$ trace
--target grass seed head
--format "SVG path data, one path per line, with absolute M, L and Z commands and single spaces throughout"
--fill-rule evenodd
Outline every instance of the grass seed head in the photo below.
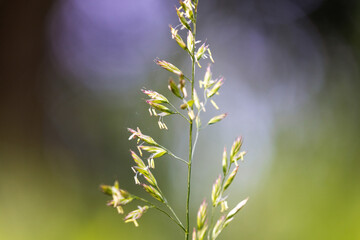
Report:
M 137 221 L 149 208 L 149 206 L 146 206 L 146 205 L 142 207 L 140 206 L 137 207 L 139 208 L 129 213 L 124 219 L 125 223 L 132 222 L 133 222 L 136 227 L 140 226 L 139 225 Z
M 248 198 L 245 199 L 240 202 L 228 213 L 226 217 L 226 221 L 227 221 L 233 218 L 236 214 L 237 213 L 245 206 L 248 200 Z
M 203 201 L 200 206 L 197 214 L 197 228 L 198 230 L 202 229 L 205 223 L 207 215 L 207 205 L 206 200 L 203 200 Z
M 195 228 L 193 228 L 192 239 L 193 240 L 197 240 L 197 237 Z
M 136 132 L 134 129 L 128 128 L 128 130 L 131 134 L 130 138 L 129 136 L 129 140 L 130 140 L 136 137 L 139 139 L 137 140 L 141 140 L 149 144 L 157 146 L 159 145 L 149 136 L 142 134 L 139 128 L 138 127 Z
M 220 79 L 215 83 L 213 87 L 207 94 L 207 98 L 209 98 L 218 93 L 218 92 L 220 88 L 223 85 L 224 81 L 222 77 L 221 79 Z
M 234 142 L 231 149 L 230 156 L 230 161 L 232 162 L 236 162 L 236 157 L 235 157 L 238 153 L 239 152 L 242 145 L 242 137 L 238 137 Z
M 168 87 L 171 92 L 177 97 L 181 99 L 183 98 L 180 93 L 180 90 L 173 79 L 170 78 L 169 80 L 169 84 Z
M 239 166 L 236 166 L 233 170 L 228 178 L 224 184 L 223 188 L 224 190 L 224 191 L 230 186 L 234 179 L 238 171 Z
M 225 147 L 224 147 L 222 159 L 222 166 L 223 174 L 224 176 L 227 174 L 228 168 L 227 170 L 228 166 L 227 153 L 227 152 Z
M 179 76 L 183 75 L 183 73 L 174 65 L 166 61 L 162 60 L 155 59 L 155 63 L 161 67 Z
M 208 125 L 211 125 L 216 123 L 220 121 L 226 117 L 227 115 L 227 113 L 225 113 L 214 117 L 209 120 Z
M 142 89 L 141 91 L 145 94 L 150 97 L 152 102 L 159 103 L 169 103 L 168 99 L 161 94 L 155 91 L 151 90 Z
M 146 192 L 147 192 L 154 198 L 159 201 L 164 203 L 165 202 L 163 197 L 159 191 L 152 186 L 144 184 L 142 184 L 142 185 Z
M 184 15 L 185 15 L 184 12 L 181 11 L 181 8 L 176 8 L 177 13 L 179 20 L 183 27 L 191 31 L 191 28 L 189 24 Z
M 188 31 L 187 42 L 187 47 L 190 53 L 192 53 L 194 48 L 194 39 L 193 35 L 191 31 Z
M 221 216 L 217 221 L 214 227 L 213 226 L 212 237 L 213 240 L 217 238 L 220 234 L 223 229 L 224 229 L 225 217 L 226 216 Z
M 219 175 L 219 176 L 216 180 L 214 184 L 213 184 L 211 197 L 212 199 L 212 203 L 215 208 L 218 205 L 219 201 L 219 200 L 221 197 L 221 175 Z
M 172 38 L 172 39 L 176 39 L 175 40 L 178 44 L 179 46 L 185 50 L 187 49 L 186 45 L 181 37 L 178 33 L 178 30 L 174 29 L 170 24 L 169 26 L 171 30 Z

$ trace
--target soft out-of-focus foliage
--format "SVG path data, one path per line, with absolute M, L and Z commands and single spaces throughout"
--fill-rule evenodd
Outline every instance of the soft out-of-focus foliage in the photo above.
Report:
M 187 149 L 186 140 L 183 135 L 183 126 L 177 121 L 167 123 L 169 128 L 176 129 L 176 133 L 152 131 L 157 121 L 146 116 L 147 106 L 141 99 L 140 88 L 152 85 L 155 91 L 159 85 L 159 79 L 167 79 L 168 75 L 157 70 L 152 60 L 157 57 L 165 57 L 176 64 L 185 60 L 167 52 L 177 47 L 170 39 L 167 24 L 177 21 L 169 16 L 168 11 L 176 2 L 153 0 L 150 5 L 118 1 L 61 1 L 48 2 L 39 0 L 33 7 L 5 0 L 1 9 L 1 86 L 0 203 L 0 239 L 138 239 L 145 234 L 148 239 L 167 239 L 169 235 L 181 240 L 182 233 L 159 213 L 150 212 L 141 219 L 141 231 L 130 225 L 125 225 L 118 215 L 104 205 L 104 196 L 100 194 L 98 185 L 118 179 L 121 186 L 131 186 L 132 193 L 140 190 L 133 184 L 126 127 L 138 122 L 140 128 L 159 140 L 173 145 L 179 155 Z M 216 60 L 213 71 L 224 75 L 226 83 L 222 89 L 222 101 L 218 103 L 231 115 L 199 139 L 199 151 L 207 152 L 205 159 L 197 159 L 195 154 L 194 167 L 202 170 L 194 179 L 193 209 L 194 217 L 202 197 L 211 184 L 204 186 L 203 182 L 212 182 L 221 166 L 222 146 L 205 140 L 215 137 L 228 146 L 239 133 L 245 137 L 245 147 L 248 151 L 247 161 L 239 170 L 239 178 L 232 184 L 251 197 L 242 214 L 231 224 L 240 226 L 225 230 L 221 239 L 359 239 L 360 191 L 359 158 L 360 128 L 358 57 L 360 42 L 356 23 L 360 8 L 356 1 L 292 1 L 288 0 L 268 1 L 212 1 L 201 2 L 203 7 L 199 14 L 199 37 L 206 36 Z M 184 197 L 185 181 L 181 164 L 170 167 L 166 157 L 157 162 L 156 169 L 159 182 L 178 212 L 185 208 L 176 199 Z M 229 208 L 234 207 L 237 202 L 229 202 Z

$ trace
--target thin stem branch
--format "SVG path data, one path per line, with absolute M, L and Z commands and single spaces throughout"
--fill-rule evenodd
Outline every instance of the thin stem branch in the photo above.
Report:
M 193 158 L 196 146 L 198 139 L 200 129 L 198 128 L 197 127 L 196 132 L 195 138 L 192 149 L 192 153 L 190 154 L 192 154 L 192 158 Z
M 175 217 L 176 219 L 183 228 L 184 228 L 183 224 L 182 223 L 175 212 L 170 205 L 165 197 L 165 196 L 159 187 L 160 186 L 156 186 L 157 189 L 163 197 L 164 199 L 164 203 L 167 207 L 172 213 Z
M 192 152 L 192 157 L 193 157 L 195 150 L 199 134 L 200 130 L 203 129 L 198 126 L 197 126 L 195 139 L 194 142 Z M 202 112 L 203 108 L 205 108 L 207 104 L 207 100 L 208 100 L 206 96 L 206 92 L 204 89 L 204 104 L 202 109 L 201 107 L 198 111 L 196 118 L 200 118 L 200 113 Z
M 168 151 L 168 154 L 175 158 L 176 159 L 181 161 L 187 164 L 188 166 L 188 162 L 185 160 L 179 157 Z
M 166 205 L 175 217 L 182 227 L 185 232 L 185 229 L 182 223 L 178 217 L 175 212 L 172 208 L 168 203 L 166 199 L 165 198 L 165 203 Z
M 167 151 L 168 154 L 178 160 L 188 165 L 188 162 L 185 160 L 177 156 L 165 147 L 159 144 L 157 145 Z
M 180 112 L 179 112 L 175 106 L 169 102 L 169 105 L 175 110 L 176 114 L 178 114 L 182 117 L 189 123 L 190 123 L 190 120 Z
M 186 79 L 191 83 L 193 81 L 184 75 L 185 80 Z M 192 56 L 191 55 L 191 57 L 192 57 Z
M 186 120 L 189 122 L 187 123 L 190 123 L 190 119 L 189 121 L 184 115 L 179 112 L 175 113 L 178 114 Z
M 182 223 L 176 220 L 170 215 L 167 212 L 160 208 L 155 205 L 147 200 L 140 197 L 134 196 L 133 195 L 134 199 L 135 199 L 145 202 L 145 203 L 151 205 L 149 206 L 163 213 L 173 221 L 185 232 L 185 228 L 183 227 Z

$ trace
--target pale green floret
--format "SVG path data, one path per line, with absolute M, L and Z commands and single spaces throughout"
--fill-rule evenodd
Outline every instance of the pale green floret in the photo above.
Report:
M 192 240 L 197 240 L 197 236 L 195 228 L 193 228 Z
M 211 125 L 216 123 L 220 121 L 226 117 L 228 115 L 225 113 L 214 117 L 209 120 L 208 125 Z
M 199 48 L 195 55 L 196 59 L 199 60 L 200 60 L 203 55 L 207 49 L 209 47 L 204 44 L 206 43 L 203 43 Z
M 193 106 L 194 102 L 194 100 L 188 100 L 190 101 L 183 103 L 185 104 L 180 105 L 180 108 L 183 109 L 191 108 Z
M 227 168 L 228 168 L 227 153 L 225 146 L 224 149 L 222 159 L 222 168 L 224 176 L 226 175 L 228 170 Z
M 107 205 L 112 206 L 117 209 L 118 213 L 121 214 L 123 213 L 123 209 L 122 206 L 127 204 L 131 202 L 134 198 L 134 197 L 125 190 L 119 188 L 119 185 L 117 181 L 115 181 L 114 186 L 105 185 L 101 185 L 101 188 L 104 193 L 112 196 L 112 200 L 107 203 L 109 204 Z
M 194 6 L 191 2 L 190 0 L 181 1 L 181 0 L 179 2 L 183 10 L 185 11 L 186 17 L 192 21 L 196 20 L 194 19 L 194 15 L 193 10 Z
M 231 163 L 235 162 L 236 164 L 236 156 L 240 150 L 240 149 L 242 145 L 242 138 L 240 137 L 238 137 L 233 144 L 231 149 L 230 156 L 230 161 Z
M 157 182 L 154 176 L 149 169 L 149 167 L 143 168 L 139 168 L 141 167 L 134 166 L 133 169 L 135 170 L 142 175 L 143 175 L 143 176 L 147 182 L 153 186 L 157 186 Z
M 221 197 L 221 177 L 219 174 L 219 176 L 216 180 L 214 184 L 213 184 L 211 197 L 212 201 L 212 204 L 215 208 L 218 205 Z
M 163 197 L 159 191 L 152 186 L 144 184 L 142 184 L 142 185 L 146 192 L 147 192 L 153 197 L 157 200 L 164 203 L 165 202 Z
M 161 112 L 166 113 L 166 115 L 174 114 L 174 112 L 165 106 L 150 100 L 146 100 L 147 103 L 153 108 Z
M 188 31 L 187 42 L 187 47 L 190 53 L 191 52 L 192 54 L 194 47 L 194 39 L 193 35 L 191 31 Z
M 132 157 L 135 162 L 139 168 L 145 169 L 146 167 L 145 163 L 144 163 L 140 157 L 134 152 L 131 150 L 130 149 L 131 155 Z
M 170 25 L 171 32 L 172 36 L 172 39 L 176 39 L 175 40 L 178 44 L 179 46 L 185 50 L 187 49 L 186 45 L 183 40 L 178 33 L 178 30 L 176 30 Z
M 210 101 L 212 105 L 213 105 L 216 110 L 219 110 L 219 108 L 216 103 L 212 98 Z
M 198 229 L 202 229 L 205 223 L 207 210 L 207 204 L 205 200 L 203 200 L 202 204 L 201 204 L 197 214 L 197 227 Z
M 221 204 L 221 210 L 220 211 L 221 213 L 227 210 L 228 209 L 228 205 L 226 200 L 222 201 L 221 200 L 220 206 Z
M 212 234 L 212 240 L 215 240 L 220 234 L 224 227 L 225 220 L 225 216 L 221 216 L 220 219 L 218 219 L 213 229 Z
M 223 84 L 223 80 L 222 78 L 216 82 L 213 87 L 207 94 L 207 98 L 209 98 L 216 94 L 217 92 L 218 94 L 218 91 Z
M 168 87 L 171 92 L 176 96 L 181 99 L 183 99 L 183 98 L 180 93 L 180 91 L 178 87 L 172 78 L 171 80 L 170 78 Z
M 149 136 L 142 134 L 139 128 L 137 128 L 137 131 L 134 130 L 130 128 L 128 128 L 128 132 L 129 131 L 133 134 L 129 137 L 129 141 L 130 140 L 136 137 L 139 139 L 137 140 L 141 140 L 149 144 L 157 146 L 159 145 Z
M 207 224 L 206 226 L 205 224 L 204 227 L 200 230 L 198 230 L 197 235 L 198 240 L 203 240 L 205 236 L 206 232 L 208 228 Z
M 159 103 L 169 103 L 168 99 L 161 94 L 157 92 L 152 90 L 148 90 L 142 89 L 141 91 L 145 94 L 149 96 L 150 97 L 152 102 Z
M 230 186 L 234 179 L 238 171 L 239 166 L 236 167 L 236 169 L 235 167 L 226 181 L 223 188 L 224 190 L 224 191 Z
M 150 156 L 153 158 L 157 158 L 162 156 L 168 152 L 164 149 L 159 147 L 150 146 L 146 146 L 142 145 L 143 146 L 139 146 L 139 148 L 146 151 L 150 153 L 154 153 Z
M 193 110 L 189 109 L 188 111 L 188 115 L 191 120 L 194 120 L 195 119 L 195 115 Z
M 210 48 L 207 49 L 209 56 L 210 60 L 214 63 L 214 58 L 213 60 L 212 54 L 210 50 Z
M 248 198 L 246 198 L 236 205 L 236 207 L 231 210 L 227 215 L 226 218 L 224 225 L 224 227 L 225 227 L 232 221 L 234 217 L 246 204 L 248 200 Z
M 193 95 L 195 105 L 198 110 L 201 108 L 200 101 L 198 96 L 195 90 L 194 91 L 194 97 Z
M 191 31 L 191 28 L 184 16 L 184 12 L 181 12 L 180 9 L 176 8 L 177 13 L 180 23 L 186 28 Z
M 200 89 L 202 86 L 203 85 L 206 90 L 209 86 L 211 81 L 212 75 L 212 74 L 211 70 L 210 65 L 209 65 L 205 74 L 204 79 L 203 81 L 199 81 L 200 85 Z
M 155 59 L 156 64 L 157 64 L 163 68 L 175 74 L 180 76 L 184 74 L 174 65 L 166 61 L 162 60 Z
M 149 208 L 149 206 L 142 206 L 144 207 L 138 206 L 138 209 L 131 212 L 124 218 L 125 223 L 132 222 L 133 222 L 136 227 L 140 226 L 139 225 L 137 221 Z

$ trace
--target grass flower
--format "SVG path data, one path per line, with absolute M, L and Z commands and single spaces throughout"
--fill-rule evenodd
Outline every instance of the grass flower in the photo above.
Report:
M 191 72 L 184 71 L 168 61 L 155 59 L 155 63 L 164 69 L 174 74 L 179 81 L 170 78 L 167 86 L 174 98 L 168 97 L 154 90 L 142 89 L 141 91 L 149 98 L 144 101 L 149 105 L 149 115 L 158 117 L 158 124 L 160 129 L 168 129 L 164 121 L 164 117 L 171 117 L 180 116 L 188 125 L 188 158 L 184 159 L 176 155 L 167 148 L 158 143 L 150 136 L 144 134 L 138 129 L 127 128 L 130 133 L 129 140 L 136 139 L 136 145 L 139 155 L 130 149 L 130 154 L 134 162 L 133 171 L 135 184 L 141 186 L 150 200 L 140 197 L 120 188 L 117 181 L 113 186 L 107 185 L 101 185 L 101 190 L 112 198 L 107 204 L 117 209 L 118 213 L 123 214 L 128 206 L 136 201 L 144 204 L 127 213 L 124 219 L 126 223 L 132 222 L 135 226 L 139 226 L 138 221 L 148 209 L 153 209 L 159 211 L 175 223 L 184 234 L 185 240 L 189 240 L 191 234 L 190 217 L 191 204 L 190 200 L 192 180 L 191 182 L 193 158 L 200 131 L 223 120 L 227 117 L 226 113 L 220 114 L 206 120 L 201 114 L 206 111 L 206 106 L 209 101 L 216 110 L 220 109 L 214 100 L 224 83 L 224 78 L 214 78 L 209 64 L 202 79 L 195 85 L 196 79 L 195 72 L 196 66 L 201 67 L 200 62 L 207 59 L 214 63 L 213 57 L 208 44 L 204 42 L 200 45 L 201 41 L 196 39 L 197 35 L 196 30 L 197 26 L 198 0 L 180 0 L 180 6 L 175 9 L 180 23 L 179 27 L 174 28 L 170 25 L 171 37 L 191 59 Z M 210 196 L 211 202 L 209 209 L 206 200 L 201 203 L 196 216 L 196 224 L 193 228 L 192 235 L 192 240 L 217 239 L 225 227 L 233 220 L 235 216 L 247 203 L 248 198 L 240 202 L 229 211 L 228 200 L 228 190 L 235 178 L 239 170 L 238 160 L 243 161 L 246 151 L 241 151 L 242 143 L 242 138 L 238 136 L 232 145 L 230 152 L 224 148 L 221 160 L 221 173 L 216 179 L 212 187 Z M 165 193 L 161 190 L 160 185 L 151 171 L 155 166 L 154 159 L 162 157 L 167 154 L 170 160 L 179 160 L 187 170 L 187 187 L 183 189 L 186 193 L 185 206 L 185 219 L 180 219 L 168 201 Z M 186 36 L 186 43 L 180 36 Z M 215 222 L 215 216 L 220 216 Z M 202 127 L 202 121 L 206 123 Z

